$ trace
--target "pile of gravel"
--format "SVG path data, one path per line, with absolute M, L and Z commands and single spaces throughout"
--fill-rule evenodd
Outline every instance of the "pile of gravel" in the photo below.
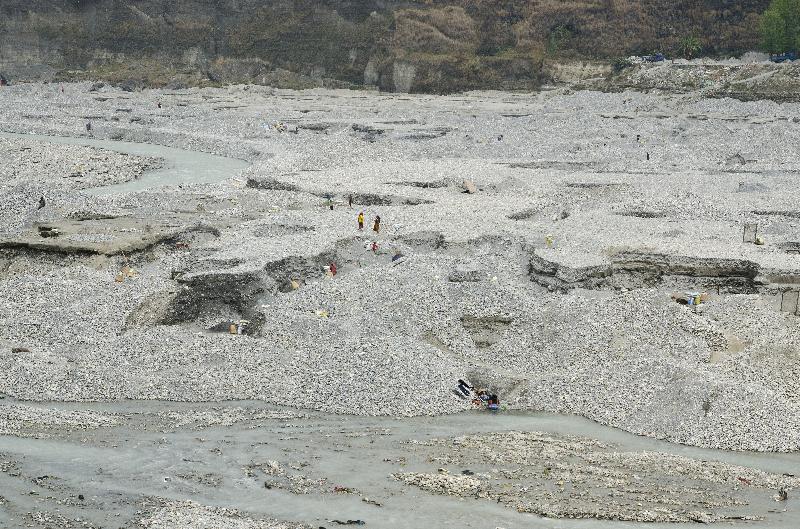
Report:
M 173 502 L 164 502 L 164 505 L 140 520 L 137 526 L 146 529 L 182 529 L 188 527 L 200 529 L 310 529 L 309 525 L 253 518 L 232 509 L 202 506 L 194 502 Z

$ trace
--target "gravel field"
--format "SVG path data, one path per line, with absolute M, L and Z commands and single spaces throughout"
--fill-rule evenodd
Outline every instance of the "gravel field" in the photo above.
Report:
M 296 92 L 249 86 L 132 93 L 83 84 L 19 85 L 0 89 L 0 131 L 144 142 L 248 160 L 250 167 L 216 183 L 177 182 L 149 191 L 90 195 L 81 188 L 135 179 L 159 161 L 15 138 L 0 140 L 0 155 L 21 156 L 20 170 L 1 168 L 0 218 L 8 233 L 0 242 L 0 392 L 21 399 L 41 401 L 149 400 L 198 401 L 254 399 L 287 406 L 356 415 L 449 414 L 472 407 L 451 393 L 458 377 L 495 390 L 505 407 L 575 414 L 637 434 L 703 447 L 737 450 L 788 451 L 800 449 L 800 399 L 798 395 L 798 316 L 779 310 L 781 293 L 797 291 L 800 214 L 796 201 L 800 166 L 790 145 L 797 140 L 800 105 L 658 94 L 554 91 L 538 94 L 478 93 L 441 97 L 316 90 Z M 675 291 L 707 291 L 710 299 L 698 307 L 679 305 L 669 297 Z M 33 244 L 39 224 L 62 229 L 68 235 Z M 99 251 L 97 244 L 146 240 L 130 251 Z M 743 243 L 744 223 L 757 223 L 762 245 Z M 80 182 L 69 177 L 76 166 L 87 168 Z M 241 335 L 227 332 L 242 320 L 249 322 Z M 362 233 L 355 224 L 361 210 L 368 220 Z M 333 261 L 339 270 L 333 279 L 323 269 Z M 370 230 L 376 214 L 382 219 L 379 235 Z M 48 205 L 36 210 L 41 195 Z
M 4 162 L 0 166 L 0 209 L 3 213 L 3 221 L 0 225 L 0 235 L 15 232 L 32 223 L 53 220 L 59 214 L 46 207 L 47 199 L 56 200 L 65 205 L 73 201 L 72 194 L 78 190 L 120 183 L 137 179 L 145 172 L 160 167 L 160 160 L 144 158 L 78 146 L 56 145 L 22 139 L 9 139 L 0 137 L 0 158 Z M 45 197 L 45 208 L 38 209 L 40 197 Z

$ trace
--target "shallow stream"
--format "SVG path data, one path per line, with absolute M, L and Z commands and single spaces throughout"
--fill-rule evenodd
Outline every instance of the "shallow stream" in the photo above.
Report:
M 218 404 L 191 404 L 148 402 L 124 402 L 89 404 L 49 404 L 45 407 L 66 410 L 91 410 L 121 418 L 121 425 L 86 432 L 43 427 L 44 440 L 0 436 L 0 458 L 17 462 L 20 477 L 0 472 L 0 490 L 8 503 L 0 508 L 0 527 L 20 527 L 25 512 L 56 511 L 71 518 L 77 517 L 103 527 L 121 527 L 137 519 L 141 499 L 150 496 L 195 501 L 204 505 L 235 508 L 249 513 L 309 523 L 315 527 L 337 527 L 330 520 L 364 520 L 367 528 L 550 528 L 602 529 L 667 528 L 676 524 L 644 524 L 595 520 L 555 520 L 518 512 L 493 502 L 433 495 L 404 485 L 388 477 L 394 472 L 430 472 L 433 463 L 406 458 L 405 442 L 505 430 L 550 432 L 588 437 L 616 445 L 618 451 L 657 451 L 704 460 L 717 460 L 772 472 L 800 474 L 800 454 L 737 453 L 686 447 L 629 434 L 577 417 L 546 414 L 473 412 L 444 417 L 390 418 L 351 417 L 308 412 L 305 418 L 244 420 L 229 426 L 207 426 L 193 422 L 177 427 L 164 418 L 191 418 L 196 411 L 205 413 L 216 407 L 222 418 L 241 408 L 257 414 L 266 410 L 287 411 L 255 401 Z M 281 488 L 265 489 L 264 476 L 247 475 L 247 465 L 270 460 L 299 465 L 296 469 L 309 479 L 303 483 L 323 483 L 300 495 Z M 775 502 L 768 490 L 751 503 L 770 515 L 752 526 L 793 529 L 800 525 L 794 490 L 787 502 Z M 333 494 L 334 485 L 359 490 L 358 494 Z M 32 480 L 47 475 L 46 487 L 38 487 Z M 364 496 L 383 504 L 379 507 L 361 500 Z M 80 493 L 87 501 L 71 502 Z M 7 398 L 0 405 L 12 404 Z
M 235 176 L 248 167 L 249 163 L 243 160 L 158 145 L 111 140 L 74 137 L 64 137 L 0 132 L 0 137 L 12 139 L 24 139 L 61 144 L 86 146 L 139 156 L 164 159 L 164 163 L 161 168 L 147 172 L 139 179 L 119 184 L 84 190 L 84 193 L 97 195 L 140 191 L 162 187 L 183 184 L 216 183 Z

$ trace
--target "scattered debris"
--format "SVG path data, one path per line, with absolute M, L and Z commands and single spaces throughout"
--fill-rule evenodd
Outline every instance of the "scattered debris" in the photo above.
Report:
M 706 292 L 675 292 L 671 294 L 671 299 L 678 303 L 683 305 L 696 306 L 706 303 L 709 299 L 709 294 Z
M 37 229 L 40 236 L 44 238 L 50 238 L 59 237 L 61 234 L 60 230 L 54 227 L 44 226 L 38 226 Z
M 755 223 L 745 223 L 743 230 L 743 239 L 742 239 L 744 243 L 750 243 L 755 244 L 758 240 L 758 234 L 759 224 Z
M 725 161 L 725 165 L 730 166 L 737 165 L 742 166 L 747 163 L 746 159 L 739 153 L 728 157 Z

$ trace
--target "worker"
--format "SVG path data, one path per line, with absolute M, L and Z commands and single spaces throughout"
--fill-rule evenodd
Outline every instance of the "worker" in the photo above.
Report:
M 487 402 L 489 398 L 489 394 L 488 390 L 484 389 L 476 389 L 475 392 L 475 397 L 472 403 L 478 406 Z
M 331 276 L 334 277 L 336 276 L 337 272 L 337 268 L 335 263 L 331 261 L 329 269 L 330 267 Z
M 351 194 L 349 194 L 348 199 L 348 204 L 351 209 L 353 205 L 353 195 Z
M 372 252 L 375 254 L 377 253 L 378 247 L 377 241 L 373 241 L 371 247 Z
M 159 102 L 158 101 L 157 106 L 160 110 L 162 108 L 162 104 L 163 103 Z
M 459 379 L 457 389 L 465 396 L 469 396 L 470 394 L 470 390 L 474 390 L 474 387 L 469 384 L 465 381 L 461 379 Z
M 359 231 L 363 231 L 365 219 L 363 211 L 361 212 L 360 212 L 357 219 L 358 223 L 358 227 Z
M 46 206 L 46 202 L 44 196 L 41 196 L 38 203 L 38 207 L 37 210 L 41 210 L 42 209 Z
M 378 216 L 376 215 L 374 222 L 373 231 L 376 231 L 374 232 L 379 233 L 380 229 L 380 224 L 381 220 L 380 216 Z
M 86 131 L 91 133 L 92 129 L 92 125 L 91 122 L 87 122 L 85 126 L 86 130 Z

